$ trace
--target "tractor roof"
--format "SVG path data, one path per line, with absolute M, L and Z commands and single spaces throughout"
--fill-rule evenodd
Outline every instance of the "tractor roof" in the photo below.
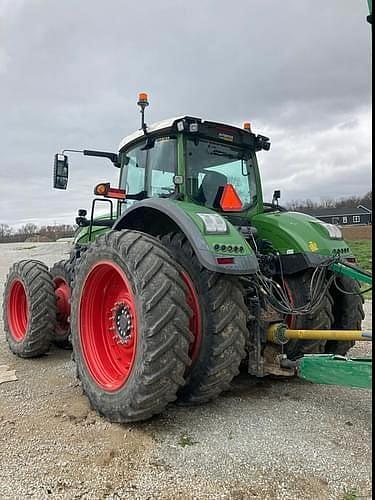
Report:
M 182 116 L 183 117 L 176 117 L 160 121 L 147 126 L 147 132 L 151 133 L 171 128 L 176 121 L 186 118 Z M 124 138 L 121 142 L 119 148 L 119 152 L 127 145 L 140 138 L 144 136 L 144 131 L 141 129 Z
M 224 123 L 206 121 L 196 117 L 186 116 L 180 116 L 163 120 L 147 126 L 148 133 L 162 132 L 164 129 L 167 133 L 177 122 L 184 120 L 191 122 L 205 123 L 209 123 L 212 125 L 216 125 L 230 128 L 239 130 L 243 133 L 243 129 L 233 125 L 223 124 Z M 130 135 L 125 137 L 121 142 L 119 146 L 119 152 L 126 146 L 132 143 L 138 139 L 144 136 L 144 131 L 141 129 Z

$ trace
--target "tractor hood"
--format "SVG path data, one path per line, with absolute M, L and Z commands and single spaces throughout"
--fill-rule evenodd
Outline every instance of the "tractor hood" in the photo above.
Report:
M 340 255 L 344 257 L 353 257 L 352 253 L 346 242 L 342 239 L 337 239 L 322 221 L 308 215 L 296 212 L 270 212 L 254 216 L 251 221 L 252 225 L 257 228 L 260 239 L 270 241 L 273 247 L 282 255 L 291 255 L 305 253 L 327 256 Z

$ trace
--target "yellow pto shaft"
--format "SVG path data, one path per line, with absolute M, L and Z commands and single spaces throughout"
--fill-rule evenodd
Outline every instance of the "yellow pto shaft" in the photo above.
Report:
M 356 341 L 372 341 L 372 335 L 359 330 L 307 330 L 289 329 L 286 325 L 279 323 L 270 326 L 268 330 L 268 336 L 267 334 L 268 341 L 278 344 L 284 344 L 291 340 L 326 340 L 347 341 L 351 340 Z

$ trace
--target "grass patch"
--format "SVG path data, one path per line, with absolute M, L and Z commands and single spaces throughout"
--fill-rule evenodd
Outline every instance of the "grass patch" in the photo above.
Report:
M 372 240 L 349 240 L 348 243 L 354 254 L 357 260 L 357 263 L 360 268 L 368 272 L 372 272 Z M 365 294 L 365 299 L 372 300 L 372 291 Z M 366 284 L 362 287 L 365 289 L 369 288 Z
M 186 435 L 182 434 L 184 435 L 181 435 L 179 441 L 178 440 L 178 445 L 184 448 L 190 446 L 197 444 L 197 442 L 193 441 L 193 440 L 190 436 Z
M 369 272 L 372 272 L 372 240 L 358 240 L 356 241 L 348 241 L 349 245 L 357 259 L 359 267 Z
M 361 498 L 356 491 L 349 491 L 344 494 L 343 500 L 359 500 Z

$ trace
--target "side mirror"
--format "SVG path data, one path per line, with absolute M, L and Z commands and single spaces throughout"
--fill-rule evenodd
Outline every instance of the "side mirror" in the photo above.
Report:
M 87 211 L 84 209 L 79 209 L 78 212 L 78 216 L 76 219 L 76 224 L 80 227 L 87 227 L 91 224 L 90 223 L 86 218 L 87 214 Z
M 279 190 L 275 190 L 273 195 L 272 204 L 274 206 L 279 206 L 278 201 L 281 197 L 281 191 Z
M 69 170 L 68 157 L 63 154 L 56 154 L 54 162 L 54 182 L 53 187 L 56 189 L 65 190 L 67 189 L 69 174 Z

